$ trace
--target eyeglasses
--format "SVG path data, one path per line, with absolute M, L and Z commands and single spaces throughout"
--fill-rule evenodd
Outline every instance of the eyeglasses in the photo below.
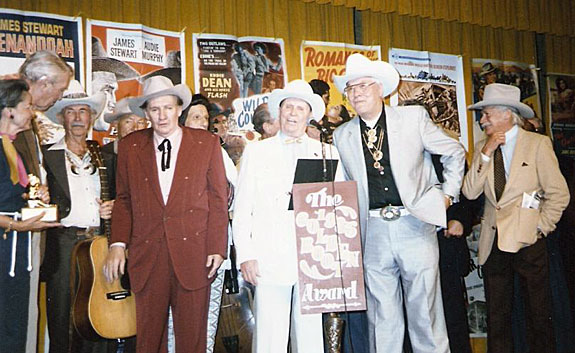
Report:
M 361 93 L 365 93 L 369 87 L 370 87 L 376 83 L 376 81 L 373 81 L 369 83 L 361 83 L 353 85 L 346 86 L 344 89 L 344 93 L 347 95 L 357 92 Z

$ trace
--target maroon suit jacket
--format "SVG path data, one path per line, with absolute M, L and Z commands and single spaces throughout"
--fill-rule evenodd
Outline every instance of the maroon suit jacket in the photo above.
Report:
M 176 276 L 179 282 L 184 288 L 191 290 L 206 287 L 210 282 L 207 277 L 206 259 L 208 255 L 219 254 L 225 257 L 227 253 L 227 228 L 228 222 L 227 199 L 227 184 L 218 137 L 206 131 L 194 129 L 183 128 L 183 135 L 167 205 L 164 205 L 159 182 L 153 140 L 153 129 L 148 129 L 135 132 L 126 137 L 119 143 L 116 187 L 117 194 L 112 219 L 111 243 L 118 242 L 125 242 L 129 251 L 128 268 L 132 288 L 136 293 L 143 289 L 150 274 L 154 269 L 161 242 L 166 242 Z

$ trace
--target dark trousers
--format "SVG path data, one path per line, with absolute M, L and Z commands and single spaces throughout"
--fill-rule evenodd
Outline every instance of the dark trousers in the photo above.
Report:
M 84 240 L 85 236 L 77 236 L 77 227 L 50 229 L 47 234 L 47 240 L 45 258 L 42 269 L 42 276 L 46 281 L 47 313 L 47 319 L 50 342 L 49 353 L 68 353 L 70 343 L 70 312 L 71 304 L 70 281 L 71 259 L 73 248 L 79 241 Z M 81 339 L 75 334 L 74 339 L 74 353 L 105 353 L 107 349 L 107 341 L 93 342 Z
M 550 302 L 549 272 L 547 248 L 544 240 L 539 240 L 534 244 L 520 250 L 516 253 L 504 252 L 498 249 L 496 235 L 492 251 L 483 267 L 488 316 L 488 353 L 513 353 L 512 316 L 514 285 L 514 274 L 518 273 L 521 284 L 521 289 L 525 302 L 527 336 L 530 352 L 554 352 L 553 326 L 551 317 Z
M 439 262 L 440 272 L 440 278 L 445 319 L 451 352 L 458 353 L 471 353 L 467 315 L 464 278 L 469 272 L 469 252 L 465 237 L 457 238 L 453 237 L 449 238 L 443 237 L 442 231 L 437 233 L 438 239 L 440 258 Z
M 13 234 L 11 231 L 4 240 L 0 235 L 0 353 L 24 353 L 26 349 L 27 328 L 28 320 L 28 308 L 30 288 L 30 275 L 27 270 L 28 260 L 28 237 L 26 231 L 17 235 L 16 257 L 14 278 L 9 275 L 12 255 Z M 4 232 L 3 228 L 0 232 Z

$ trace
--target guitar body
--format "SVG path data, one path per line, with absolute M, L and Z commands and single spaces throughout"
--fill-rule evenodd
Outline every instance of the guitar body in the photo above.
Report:
M 72 319 L 77 331 L 84 339 L 97 340 L 101 338 L 114 339 L 130 337 L 136 335 L 136 308 L 134 294 L 128 289 L 123 288 L 119 279 L 112 283 L 108 283 L 103 273 L 103 268 L 108 252 L 108 242 L 106 236 L 98 236 L 78 243 L 73 254 L 73 259 L 76 263 L 76 268 L 78 272 L 79 282 L 75 294 L 72 310 Z

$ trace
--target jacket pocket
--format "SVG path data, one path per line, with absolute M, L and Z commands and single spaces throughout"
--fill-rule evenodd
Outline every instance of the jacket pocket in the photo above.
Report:
M 537 228 L 540 218 L 538 209 L 520 208 L 519 212 L 517 232 L 516 236 L 518 241 L 524 244 L 529 245 L 534 244 L 537 240 Z

